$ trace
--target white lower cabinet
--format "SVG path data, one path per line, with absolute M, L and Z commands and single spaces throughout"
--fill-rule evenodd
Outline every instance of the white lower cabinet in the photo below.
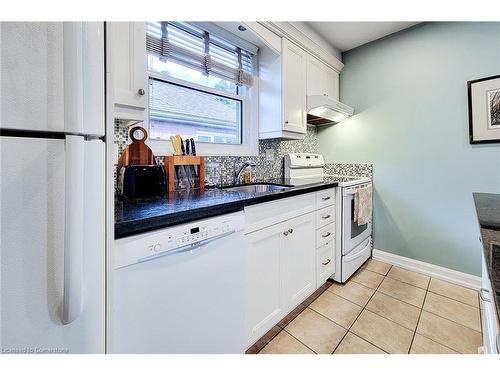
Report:
M 499 326 L 491 283 L 483 253 L 482 260 L 482 286 L 480 292 L 480 303 L 482 320 L 483 340 L 483 349 L 486 354 L 500 354 L 500 339 Z
M 247 332 L 248 344 L 250 345 L 265 333 L 280 319 L 282 311 L 281 296 L 281 273 L 280 260 L 282 241 L 282 225 L 278 224 L 256 231 L 245 236 L 248 250 L 247 257 Z
M 313 213 L 309 213 L 287 221 L 283 224 L 280 265 L 281 263 L 282 302 L 284 310 L 290 310 L 299 304 L 315 290 L 316 283 L 315 276 L 315 260 L 314 241 L 315 217 Z
M 334 197 L 334 188 L 324 191 L 296 196 L 245 208 L 246 222 L 247 264 L 247 345 L 250 346 L 262 336 L 334 274 L 334 217 L 329 217 L 318 222 L 318 217 L 334 215 L 334 199 L 328 200 L 331 206 L 325 208 L 323 203 L 319 209 L 316 202 L 326 194 Z
M 325 283 L 327 279 L 333 275 L 335 271 L 334 254 L 334 242 L 333 240 L 321 246 L 317 251 L 316 262 L 316 276 L 317 274 L 316 286 L 318 287 Z
M 247 270 L 248 279 L 247 294 L 248 298 L 247 323 L 249 345 L 253 343 L 271 328 L 287 313 L 314 291 L 316 286 L 315 273 L 314 224 L 314 213 L 309 213 L 263 229 L 247 234 L 246 239 L 248 245 Z

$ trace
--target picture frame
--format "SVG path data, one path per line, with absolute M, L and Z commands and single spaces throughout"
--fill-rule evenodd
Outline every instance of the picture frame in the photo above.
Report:
M 469 140 L 470 144 L 494 143 L 500 143 L 500 75 L 496 75 L 475 80 L 467 81 L 468 99 L 469 127 Z

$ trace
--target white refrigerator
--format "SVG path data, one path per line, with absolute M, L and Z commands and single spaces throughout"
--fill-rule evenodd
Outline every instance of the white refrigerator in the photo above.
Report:
M 105 171 L 104 23 L 66 22 L 0 22 L 0 315 L 0 349 L 2 353 L 105 353 Z

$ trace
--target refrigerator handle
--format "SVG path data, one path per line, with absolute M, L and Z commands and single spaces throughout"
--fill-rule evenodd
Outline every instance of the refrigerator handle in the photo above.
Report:
M 66 135 L 65 186 L 65 222 L 64 245 L 64 292 L 63 299 L 62 320 L 63 324 L 68 324 L 77 319 L 81 312 L 82 308 L 83 268 L 83 249 L 84 199 L 84 137 L 78 136 Z

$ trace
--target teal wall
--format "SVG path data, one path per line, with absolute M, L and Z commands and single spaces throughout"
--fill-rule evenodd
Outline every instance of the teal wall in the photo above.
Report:
M 336 125 L 319 129 L 319 151 L 324 154 L 327 162 L 372 162 L 374 166 L 374 248 L 392 253 L 480 276 L 480 254 L 479 233 L 472 197 L 474 191 L 500 193 L 500 144 L 472 146 L 468 143 L 467 95 L 466 81 L 500 74 L 500 23 L 425 23 L 350 51 L 343 55 L 345 66 L 340 79 L 341 101 L 355 108 L 355 116 Z

